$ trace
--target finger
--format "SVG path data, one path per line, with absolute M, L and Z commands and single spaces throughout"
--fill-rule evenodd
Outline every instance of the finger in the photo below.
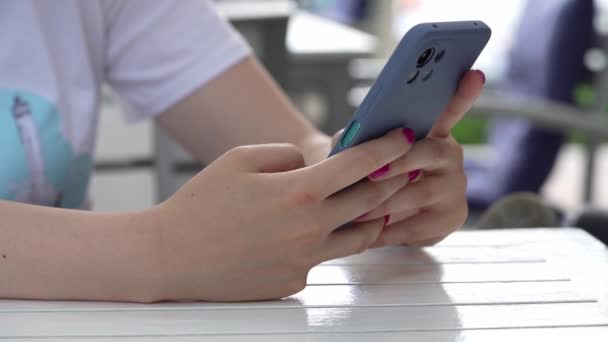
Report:
M 227 162 L 234 164 L 238 169 L 245 172 L 264 173 L 270 173 L 290 171 L 296 169 L 301 168 L 305 166 L 304 157 L 296 146 L 289 144 L 264 144 L 262 145 L 252 145 L 236 147 L 225 154 Z
M 407 183 L 397 177 L 384 182 L 376 183 L 366 180 L 359 183 L 326 199 L 323 206 L 320 209 L 319 215 L 323 218 L 323 222 L 327 222 L 332 227 L 337 227 L 352 221 L 369 212 L 376 208 L 392 196 Z
M 361 180 L 395 160 L 407 152 L 411 146 L 404 129 L 398 129 L 392 131 L 384 136 L 346 150 L 304 170 L 308 175 L 310 180 L 309 186 L 325 193 L 327 197 Z
M 383 216 L 383 218 L 386 226 L 392 225 L 405 219 L 411 217 L 420 213 L 420 209 L 415 209 L 413 210 L 408 210 L 397 213 Z M 354 221 L 357 223 L 361 222 L 365 222 L 374 220 L 379 218 L 371 219 L 368 215 L 364 215 L 363 217 Z
M 406 244 L 411 245 L 415 245 L 419 242 L 441 238 L 446 236 L 462 226 L 466 218 L 466 209 L 460 208 L 448 208 L 444 210 L 433 209 L 426 211 L 389 226 L 383 230 L 374 246 L 399 245 Z
M 462 175 L 439 176 L 429 176 L 417 182 L 412 183 L 404 187 L 397 192 L 368 214 L 369 219 L 374 219 L 388 215 L 393 215 L 405 211 L 412 211 L 431 206 L 444 200 L 455 194 L 459 196 L 465 192 L 466 188 L 466 179 L 463 173 Z
M 403 211 L 385 216 L 386 226 L 388 226 L 397 223 L 420 213 L 420 209 L 412 209 L 414 210 L 409 210 Z
M 446 108 L 435 123 L 428 136 L 439 137 L 447 137 L 454 126 L 471 108 L 477 98 L 481 93 L 485 80 L 485 76 L 483 72 L 479 70 L 474 71 L 468 71 L 463 77 L 456 92 Z
M 345 229 L 338 230 L 331 233 L 322 247 L 319 257 L 321 258 L 320 262 L 348 256 L 361 253 L 368 249 L 369 246 L 376 241 L 383 228 L 384 224 L 383 220 L 376 220 L 368 222 L 355 224 Z
M 391 163 L 389 172 L 383 177 L 378 179 L 380 180 L 406 174 L 413 179 L 419 176 L 417 171 L 422 170 L 437 172 L 442 169 L 444 174 L 453 169 L 462 169 L 463 154 L 462 147 L 454 141 L 452 137 L 443 139 L 433 138 L 427 138 L 415 144 L 408 153 Z
M 418 208 L 416 209 L 407 210 L 396 213 L 389 214 L 384 216 L 387 226 L 403 220 L 412 216 L 416 215 L 420 213 L 421 209 Z M 374 214 L 374 213 L 370 212 L 359 217 L 353 222 L 365 222 L 377 219 L 381 216 L 379 216 Z M 372 215 L 376 216 L 372 219 Z

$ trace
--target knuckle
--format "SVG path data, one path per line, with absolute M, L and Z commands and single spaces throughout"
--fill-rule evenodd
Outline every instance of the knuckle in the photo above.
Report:
M 280 143 L 275 145 L 279 146 L 287 151 L 292 154 L 301 156 L 302 155 L 301 151 L 296 145 L 289 143 Z
M 421 185 L 418 188 L 416 201 L 421 205 L 426 205 L 432 203 L 435 195 L 434 186 L 433 188 L 432 182 L 426 182 L 422 183 L 418 183 Z
M 297 169 L 306 166 L 306 161 L 304 156 L 300 149 L 293 145 L 289 144 L 285 144 L 284 148 L 286 152 L 288 152 L 290 161 L 289 165 L 286 165 L 291 169 Z
M 296 186 L 290 191 L 286 191 L 287 202 L 292 205 L 298 207 L 308 207 L 314 205 L 318 203 L 322 200 L 321 195 L 309 187 L 301 186 Z
M 307 284 L 307 278 L 306 274 L 302 275 L 300 274 L 290 281 L 289 282 L 287 286 L 290 293 L 290 294 L 294 294 L 300 292 L 305 289 L 305 288 Z
M 432 140 L 432 142 L 429 147 L 430 149 L 430 155 L 434 164 L 441 164 L 445 159 L 446 153 L 447 155 L 445 145 L 441 143 L 437 140 Z
M 230 158 L 239 159 L 247 155 L 248 155 L 249 147 L 247 146 L 238 146 L 233 148 L 226 152 L 226 156 Z

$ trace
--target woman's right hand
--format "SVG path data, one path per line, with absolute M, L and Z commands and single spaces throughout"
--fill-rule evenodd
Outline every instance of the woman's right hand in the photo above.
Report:
M 305 287 L 308 271 L 321 262 L 362 252 L 375 242 L 384 225 L 383 219 L 356 224 L 346 229 L 336 229 L 377 207 L 406 184 L 408 179 L 395 178 L 385 182 L 374 183 L 365 179 L 369 174 L 405 154 L 411 146 L 401 130 L 396 130 L 383 137 L 348 150 L 312 166 L 305 167 L 303 156 L 294 146 L 285 144 L 258 145 L 238 147 L 226 153 L 187 183 L 172 197 L 149 212 L 150 224 L 156 229 L 161 283 L 157 300 L 193 300 L 226 301 L 259 300 L 281 298 L 298 292 Z

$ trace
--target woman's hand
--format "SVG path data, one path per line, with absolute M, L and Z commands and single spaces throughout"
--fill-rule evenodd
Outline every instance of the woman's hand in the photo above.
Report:
M 481 71 L 471 71 L 465 75 L 456 94 L 425 140 L 417 142 L 407 154 L 383 167 L 369 177 L 372 181 L 381 183 L 388 180 L 401 179 L 408 184 L 377 208 L 357 221 L 362 222 L 384 218 L 387 226 L 380 235 L 373 247 L 403 244 L 422 246 L 432 245 L 442 240 L 464 223 L 468 212 L 466 196 L 466 178 L 463 168 L 463 155 L 461 147 L 449 133 L 452 128 L 471 107 L 481 91 L 486 78 Z
M 334 230 L 338 227 L 379 206 L 404 185 L 400 177 L 380 182 L 365 181 L 357 183 L 378 168 L 403 156 L 411 147 L 401 130 L 396 130 L 381 138 L 356 147 L 306 168 L 303 156 L 295 146 L 284 144 L 255 145 L 236 148 L 226 153 L 187 183 L 170 199 L 151 211 L 149 222 L 156 228 L 158 239 L 158 262 L 163 280 L 158 300 L 199 300 L 222 301 L 257 300 L 283 297 L 297 292 L 305 287 L 308 270 L 324 261 L 362 252 L 377 240 L 384 223 L 382 219 L 355 224 L 347 229 Z

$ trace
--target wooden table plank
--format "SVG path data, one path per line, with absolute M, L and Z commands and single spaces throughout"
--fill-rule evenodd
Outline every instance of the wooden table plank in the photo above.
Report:
M 262 309 L 212 310 L 171 310 L 127 312 L 122 311 L 90 312 L 14 313 L 0 313 L 0 338 L 17 337 L 155 336 L 163 335 L 170 336 L 200 334 L 205 335 L 239 334 L 347 333 L 475 329 L 591 326 L 608 325 L 608 318 L 600 314 L 598 305 L 593 303 L 565 304 L 503 305 L 469 306 L 379 307 L 352 308 Z
M 129 342 L 199 342 L 203 341 L 230 342 L 283 342 L 287 341 L 294 342 L 318 342 L 325 341 L 348 342 L 367 342 L 371 341 L 398 342 L 410 341 L 423 342 L 449 341 L 454 342 L 488 342 L 539 341 L 562 342 L 582 341 L 587 342 L 608 342 L 608 327 L 575 327 L 577 328 L 529 329 L 503 329 L 481 330 L 433 331 L 399 332 L 369 333 L 360 333 L 354 334 L 344 333 L 316 334 L 230 335 L 207 336 L 203 335 L 193 336 L 162 336 L 128 337 L 121 338 L 120 341 Z M 105 338 L 101 337 L 93 338 L 54 338 L 44 339 L 45 342 L 106 342 L 115 341 L 117 338 L 109 337 Z M 12 342 L 40 341 L 40 339 L 18 338 L 8 338 L 1 341 Z

